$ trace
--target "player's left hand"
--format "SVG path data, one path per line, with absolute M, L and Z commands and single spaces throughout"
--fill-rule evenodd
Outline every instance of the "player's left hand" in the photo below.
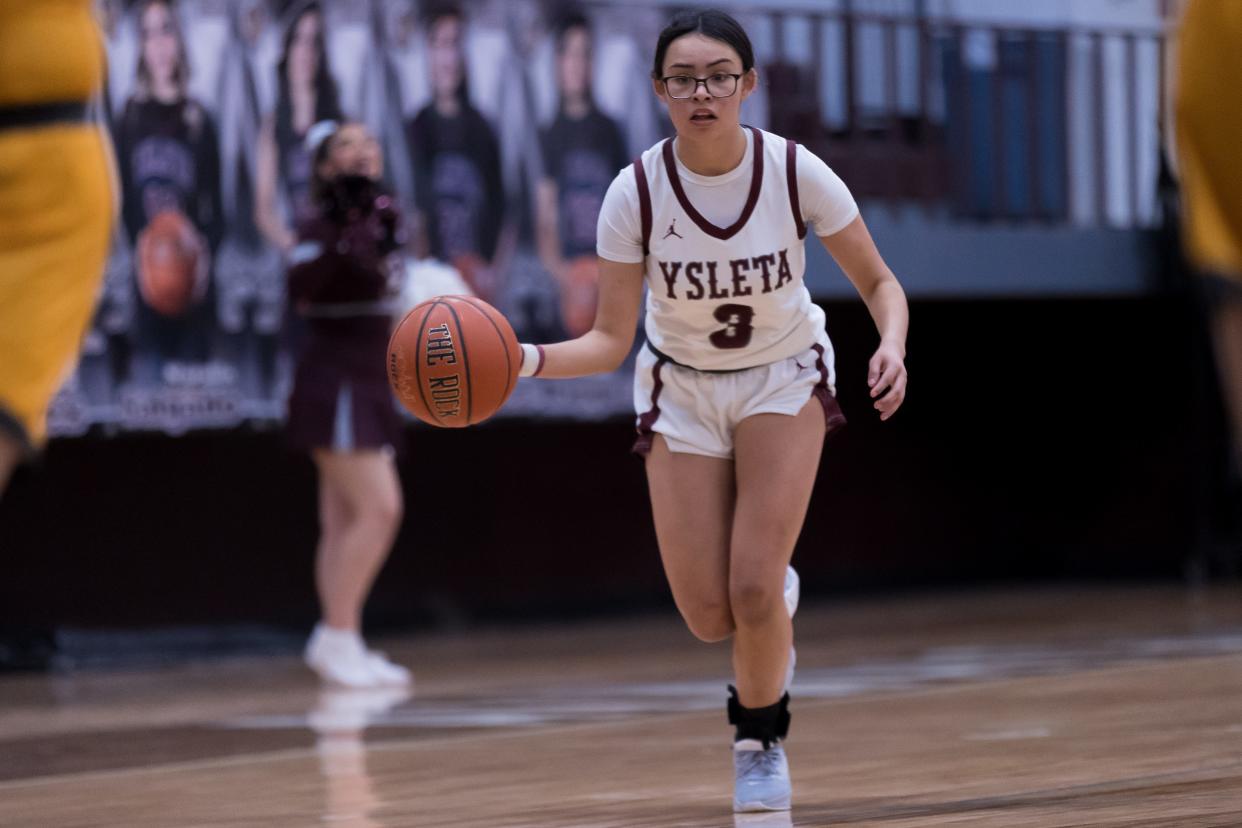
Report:
M 907 382 L 907 373 L 904 363 L 904 356 L 898 346 L 883 341 L 869 362 L 868 385 L 874 408 L 880 412 L 881 421 L 889 419 L 904 402 Z

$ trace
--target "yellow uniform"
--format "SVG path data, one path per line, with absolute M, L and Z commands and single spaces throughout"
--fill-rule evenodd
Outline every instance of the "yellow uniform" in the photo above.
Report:
M 100 87 L 104 71 L 103 43 L 88 0 L 0 0 L 0 426 L 34 449 L 45 439 L 47 406 L 71 367 L 92 313 L 107 254 L 114 212 L 111 147 L 104 130 L 86 120 L 86 104 Z
M 1242 75 L 1242 3 L 1234 0 L 1190 0 L 1183 17 L 1178 52 L 1176 111 L 1179 164 L 1186 218 L 1186 246 L 1195 266 L 1215 274 L 1242 281 L 1242 154 L 1242 109 L 1235 86 Z

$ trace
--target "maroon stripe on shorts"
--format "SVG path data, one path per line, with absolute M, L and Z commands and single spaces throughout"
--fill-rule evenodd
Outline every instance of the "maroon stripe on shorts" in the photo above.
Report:
M 632 452 L 641 456 L 645 457 L 650 453 L 655 435 L 653 427 L 660 414 L 659 399 L 664 383 L 661 375 L 663 366 L 668 362 L 665 358 L 660 357 L 652 368 L 653 382 L 651 397 L 651 408 L 639 416 L 637 426 L 638 436 L 632 448 Z
M 812 394 L 820 403 L 824 411 L 826 430 L 826 435 L 831 434 L 841 427 L 845 426 L 847 421 L 837 401 L 830 391 L 828 385 L 828 373 L 824 357 L 824 348 L 818 343 L 811 346 L 817 355 L 815 367 L 820 372 L 820 382 L 812 389 Z

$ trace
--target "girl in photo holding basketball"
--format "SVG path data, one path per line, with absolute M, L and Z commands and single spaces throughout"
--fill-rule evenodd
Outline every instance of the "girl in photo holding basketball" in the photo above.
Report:
M 307 139 L 312 165 L 311 198 L 315 212 L 299 226 L 297 243 L 291 253 L 287 287 L 294 307 L 307 320 L 307 332 L 298 355 L 294 383 L 288 404 L 287 432 L 292 445 L 310 453 L 318 471 L 320 537 L 316 553 L 315 574 L 322 615 L 305 650 L 305 662 L 327 682 L 357 688 L 409 684 L 410 672 L 367 647 L 361 636 L 363 604 L 389 552 L 401 519 L 404 503 L 393 457 L 401 439 L 401 426 L 389 390 L 384 366 L 396 283 L 389 257 L 402 246 L 400 219 L 392 196 L 381 187 L 382 157 L 378 141 L 359 123 L 320 122 L 309 129 Z
M 128 99 L 116 128 L 116 146 L 122 186 L 124 226 L 135 251 L 139 300 L 135 323 L 139 351 L 156 353 L 161 358 L 201 361 L 208 359 L 214 313 L 209 264 L 223 235 L 217 131 L 204 105 L 188 95 L 189 68 L 180 26 L 172 0 L 148 0 L 138 6 L 139 50 L 134 93 Z
M 847 188 L 821 160 L 792 141 L 739 123 L 740 104 L 758 84 L 751 44 L 737 20 L 718 10 L 679 13 L 659 35 L 652 74 L 653 90 L 667 108 L 677 136 L 653 146 L 611 182 L 598 220 L 599 304 L 593 329 L 577 339 L 547 346 L 523 345 L 521 376 L 568 378 L 616 370 L 630 351 L 643 289 L 646 285 L 646 340 L 636 364 L 637 452 L 644 456 L 662 561 L 677 606 L 693 634 L 710 643 L 731 637 L 735 684 L 729 688 L 728 719 L 734 725 L 735 811 L 783 810 L 791 807 L 790 779 L 783 746 L 790 722 L 788 689 L 793 663 L 791 618 L 797 602 L 797 578 L 788 565 L 808 507 L 825 435 L 845 422 L 834 396 L 834 360 L 823 313 L 804 286 L 805 236 L 811 227 L 863 298 L 881 336 L 869 366 L 870 395 L 882 421 L 892 417 L 904 400 L 907 379 L 904 364 L 908 309 L 904 292 L 877 250 Z

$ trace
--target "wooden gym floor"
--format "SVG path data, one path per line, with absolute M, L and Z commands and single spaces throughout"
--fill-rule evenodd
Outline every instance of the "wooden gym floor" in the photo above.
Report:
M 100 671 L 0 677 L 0 826 L 317 826 L 591 826 L 1007 826 L 1242 826 L 1242 587 L 1191 593 L 1176 587 L 1065 589 L 879 598 L 805 606 L 796 620 L 800 660 L 789 745 L 796 805 L 790 814 L 735 818 L 730 812 L 731 767 L 723 708 L 729 651 L 693 641 L 673 613 L 634 620 L 417 637 L 383 643 L 417 673 L 414 693 L 322 691 L 294 658 L 218 660 L 155 670 Z

